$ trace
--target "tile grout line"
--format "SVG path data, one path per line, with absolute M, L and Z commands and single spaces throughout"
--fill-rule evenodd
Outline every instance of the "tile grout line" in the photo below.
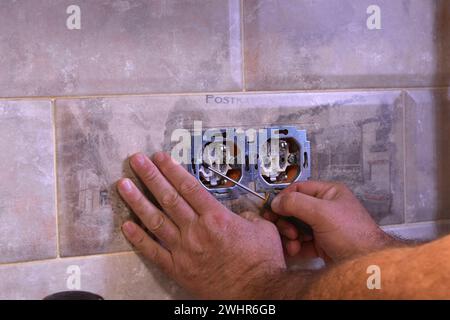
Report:
M 435 225 L 439 225 L 450 224 L 450 217 L 446 219 L 431 220 L 414 222 L 402 223 L 385 225 L 381 225 L 378 227 L 383 228 L 392 228 L 403 227 L 405 228 L 419 226 L 425 226 L 431 224 Z
M 222 91 L 200 92 L 190 92 L 150 93 L 134 93 L 112 94 L 75 95 L 61 96 L 49 95 L 51 96 L 22 96 L 0 97 L 0 101 L 23 100 L 62 100 L 79 99 L 102 98 L 138 97 L 159 97 L 182 96 L 220 95 L 218 94 L 227 95 L 232 95 L 234 94 L 239 95 L 278 94 L 325 93 L 340 93 L 363 92 L 399 91 L 412 90 L 429 90 L 448 89 L 450 86 L 425 86 L 421 87 L 402 87 L 358 88 L 325 89 L 317 89 L 267 90 L 255 91 L 251 90 L 241 91 Z
M 244 29 L 244 0 L 240 0 L 240 27 L 241 47 L 241 74 L 242 88 L 242 92 L 246 92 L 247 91 L 246 87 L 245 66 L 245 50 Z
M 0 264 L 0 268 L 18 265 L 22 265 L 47 262 L 58 261 L 62 262 L 67 261 L 79 259 L 99 258 L 104 257 L 108 257 L 132 255 L 137 255 L 139 254 L 132 250 L 127 250 L 129 251 L 124 251 L 104 253 L 100 253 L 87 255 L 73 256 L 62 257 L 56 258 L 58 259 L 53 258 L 34 260 L 21 261 L 5 263 Z M 440 219 L 438 220 L 432 220 L 416 222 L 404 223 L 388 225 L 383 225 L 379 227 L 384 228 L 388 228 L 403 227 L 405 228 L 419 226 L 425 226 L 430 224 L 437 225 L 450 224 L 450 219 Z
M 14 262 L 2 263 L 0 265 L 0 269 L 4 267 L 21 266 L 29 264 L 33 264 L 51 262 L 62 262 L 79 259 L 88 259 L 92 258 L 92 259 L 104 257 L 124 256 L 127 255 L 139 255 L 134 251 L 130 250 L 128 251 L 124 251 L 104 253 L 100 253 L 88 255 L 72 256 L 54 258 L 50 258 L 34 260 L 18 261 Z
M 56 99 L 52 99 L 52 118 L 53 140 L 53 148 L 54 148 L 53 152 L 54 162 L 53 161 L 54 168 L 53 173 L 54 171 L 54 187 L 55 207 L 55 211 L 56 233 L 56 259 L 60 259 L 60 254 L 59 219 L 59 209 L 58 192 L 57 159 L 57 143 L 56 138 L 57 140 L 56 131 Z
M 406 115 L 406 92 L 404 89 L 401 94 L 401 99 L 403 110 L 402 108 L 403 119 L 402 123 L 403 143 L 403 177 L 403 200 L 404 204 L 403 209 L 403 224 L 407 223 L 407 217 L 406 213 L 407 209 L 407 191 L 405 185 L 406 187 L 407 177 L 407 161 L 406 156 L 407 158 L 406 143 L 407 142 L 406 135 L 406 120 L 407 122 Z

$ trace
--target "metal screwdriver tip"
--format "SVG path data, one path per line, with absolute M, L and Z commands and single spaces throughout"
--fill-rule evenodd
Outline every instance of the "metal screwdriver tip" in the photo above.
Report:
M 218 175 L 226 179 L 239 187 L 257 197 L 258 197 L 263 200 L 266 200 L 266 197 L 263 196 L 254 191 L 253 190 L 238 182 L 222 173 L 216 170 L 207 164 L 203 164 L 204 167 Z

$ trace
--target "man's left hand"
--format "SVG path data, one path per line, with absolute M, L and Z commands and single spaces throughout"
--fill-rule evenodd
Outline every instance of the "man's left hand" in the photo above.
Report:
M 119 193 L 145 225 L 159 241 L 155 241 L 142 228 L 130 221 L 125 222 L 122 228 L 126 237 L 143 255 L 161 268 L 181 285 L 200 298 L 239 299 L 264 298 L 270 279 L 275 278 L 286 269 L 282 246 L 279 234 L 274 224 L 259 217 L 256 213 L 246 212 L 240 216 L 230 211 L 219 202 L 190 174 L 167 155 L 161 152 L 155 154 L 151 160 L 141 153 L 136 154 L 130 158 L 131 167 L 157 200 L 163 211 L 150 202 L 130 179 L 121 179 L 118 184 Z

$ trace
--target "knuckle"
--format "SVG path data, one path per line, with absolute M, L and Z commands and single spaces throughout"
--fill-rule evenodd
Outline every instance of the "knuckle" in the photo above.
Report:
M 137 234 L 135 241 L 135 245 L 137 246 L 141 246 L 143 244 L 144 240 L 144 235 L 142 234 L 138 235 Z
M 150 260 L 154 261 L 154 262 L 158 261 L 159 257 L 159 251 L 157 247 L 153 247 L 155 248 L 150 249 L 148 253 Z
M 150 229 L 152 232 L 156 232 L 161 227 L 164 222 L 164 216 L 160 214 L 156 214 L 150 218 Z
M 172 192 L 169 192 L 163 195 L 161 201 L 161 205 L 165 208 L 173 208 L 177 206 L 179 202 L 179 196 L 177 192 Z
M 184 196 L 186 196 L 194 194 L 198 192 L 200 186 L 197 182 L 197 181 L 189 179 L 188 181 L 183 182 L 180 186 L 180 193 Z
M 228 214 L 220 213 L 210 213 L 212 214 L 205 215 L 204 218 L 205 225 L 208 230 L 220 231 L 224 231 L 226 230 L 228 226 L 230 221 L 230 217 Z
M 159 173 L 156 167 L 152 166 L 148 166 L 144 172 L 142 173 L 142 177 L 143 181 L 147 183 L 151 183 L 156 182 L 154 181 L 158 179 Z
M 133 205 L 134 203 L 134 207 L 135 211 L 139 212 L 140 213 L 144 212 L 146 209 L 146 201 L 145 197 L 141 194 L 139 194 L 135 199 Z

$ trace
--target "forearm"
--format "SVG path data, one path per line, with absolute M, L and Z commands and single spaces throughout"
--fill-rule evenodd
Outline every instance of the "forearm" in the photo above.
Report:
M 306 294 L 314 275 L 314 271 L 305 271 L 286 271 L 271 275 L 266 275 L 259 278 L 260 281 L 252 281 L 251 284 L 246 291 L 250 293 L 250 295 L 242 296 L 239 298 L 244 299 L 273 300 L 289 300 L 302 299 Z
M 369 246 L 365 247 L 359 252 L 355 250 L 357 253 L 353 256 L 351 255 L 347 258 L 354 258 L 355 256 L 359 256 L 366 255 L 371 253 L 393 248 L 397 248 L 414 246 L 420 244 L 420 242 L 403 239 L 395 235 L 390 234 L 378 227 L 378 231 L 373 234 L 365 234 L 365 237 L 370 237 Z M 361 244 L 357 242 L 356 246 L 361 246 Z
M 392 248 L 372 253 L 362 257 L 352 259 L 333 266 L 323 271 L 307 276 L 303 274 L 285 274 L 281 276 L 276 284 L 272 284 L 272 298 L 277 299 L 391 299 L 450 298 L 450 240 L 450 236 L 428 244 L 412 247 Z M 368 266 L 379 266 L 381 289 L 368 289 L 368 280 L 372 273 L 368 273 Z
M 392 234 L 385 231 L 383 231 L 385 234 L 385 241 L 383 249 L 386 249 L 395 247 L 416 246 L 424 244 L 430 242 L 428 239 L 428 241 L 424 240 L 408 239 L 402 237 L 398 235 Z
M 405 285 L 409 281 L 402 279 L 402 275 L 411 273 L 407 268 L 411 253 L 416 249 L 409 247 L 387 249 L 349 260 L 338 264 L 313 276 L 311 283 L 302 298 L 307 299 L 358 299 L 401 298 L 400 295 L 405 293 Z M 380 288 L 369 288 L 368 283 L 372 283 L 368 278 L 374 275 L 371 266 L 375 266 L 379 271 L 380 283 Z

